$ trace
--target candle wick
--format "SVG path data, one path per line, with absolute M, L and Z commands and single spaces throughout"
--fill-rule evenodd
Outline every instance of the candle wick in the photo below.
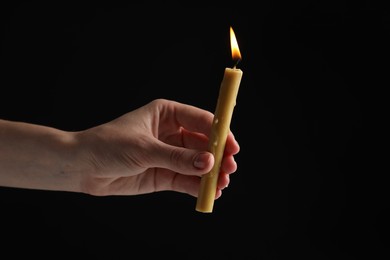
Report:
M 233 67 L 233 69 L 237 69 L 236 68 L 238 64 L 241 60 L 242 59 L 237 59 Z

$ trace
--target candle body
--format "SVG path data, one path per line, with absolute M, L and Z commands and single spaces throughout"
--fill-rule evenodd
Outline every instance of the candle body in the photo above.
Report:
M 230 130 L 230 125 L 241 80 L 243 72 L 239 69 L 233 68 L 226 68 L 225 70 L 223 79 L 221 83 L 216 109 L 214 115 L 213 123 L 210 136 L 209 145 L 209 150 L 214 156 L 214 165 L 210 172 L 202 176 L 199 192 L 196 205 L 196 210 L 200 212 L 208 213 L 212 212 L 215 198 L 221 163 L 223 158 L 226 140 Z

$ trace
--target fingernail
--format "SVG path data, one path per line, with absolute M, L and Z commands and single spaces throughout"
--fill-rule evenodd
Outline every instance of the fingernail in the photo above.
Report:
M 210 159 L 210 157 L 208 153 L 200 153 L 195 157 L 194 164 L 193 162 L 194 167 L 198 168 L 199 169 L 204 169 L 207 165 Z

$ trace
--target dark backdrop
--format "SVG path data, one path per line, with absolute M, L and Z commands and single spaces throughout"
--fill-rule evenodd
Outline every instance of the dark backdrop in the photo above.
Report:
M 232 66 L 229 41 L 229 25 L 234 27 L 243 58 L 239 66 L 244 72 L 231 127 L 242 149 L 236 157 L 239 169 L 231 177 L 231 184 L 216 203 L 212 215 L 195 212 L 196 199 L 184 194 L 166 192 L 130 197 L 95 197 L 73 193 L 0 188 L 1 251 L 16 255 L 82 257 L 109 257 L 113 259 L 143 259 L 155 257 L 174 259 L 288 259 L 292 257 L 316 259 L 355 259 L 360 256 L 389 255 L 389 227 L 388 184 L 385 180 L 386 169 L 377 167 L 385 157 L 376 151 L 377 147 L 386 149 L 381 133 L 388 116 L 383 112 L 388 103 L 383 91 L 389 86 L 385 73 L 389 59 L 388 40 L 390 16 L 388 7 L 367 1 L 348 3 L 344 1 L 263 1 L 254 6 L 228 5 L 224 8 L 181 8 L 174 6 L 91 4 L 43 4 L 18 2 L 1 8 L 1 53 L 0 118 L 48 125 L 70 131 L 83 129 L 105 122 L 158 98 L 165 98 L 195 105 L 211 111 L 215 108 L 219 86 L 225 67 Z

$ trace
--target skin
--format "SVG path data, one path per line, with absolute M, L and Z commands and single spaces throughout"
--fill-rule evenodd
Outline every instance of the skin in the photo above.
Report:
M 211 129 L 213 114 L 203 109 L 173 101 L 162 99 L 157 99 L 141 107 L 125 114 L 111 121 L 85 130 L 72 132 L 29 123 L 0 120 L 0 186 L 32 189 L 53 190 L 85 193 L 96 196 L 119 195 L 133 195 L 164 191 L 174 191 L 197 197 L 201 176 L 210 171 L 214 163 L 214 156 L 207 151 L 208 143 L 208 135 Z M 231 132 L 229 132 L 221 167 L 215 199 L 220 197 L 224 188 L 228 186 L 231 174 L 238 170 L 234 157 L 239 151 L 239 146 Z

